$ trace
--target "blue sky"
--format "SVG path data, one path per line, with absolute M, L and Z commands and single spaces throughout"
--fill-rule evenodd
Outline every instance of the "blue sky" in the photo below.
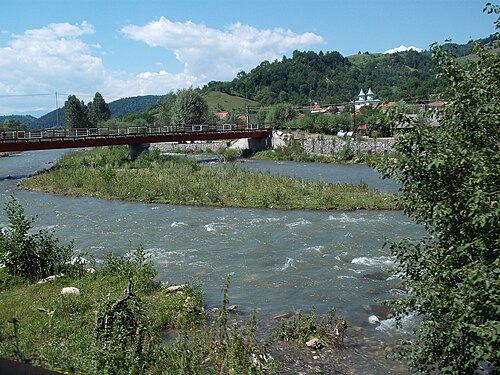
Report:
M 58 103 L 61 107 L 70 93 L 88 102 L 98 90 L 108 102 L 124 97 L 152 94 L 162 94 L 185 87 L 198 87 L 212 80 L 232 80 L 239 71 L 248 71 L 264 60 L 272 61 L 285 55 L 290 57 L 293 50 L 337 51 L 346 56 L 362 51 L 383 52 L 402 46 L 426 49 L 434 42 L 442 43 L 448 38 L 459 44 L 494 33 L 494 16 L 481 12 L 487 0 L 287 0 L 86 0 L 0 0 L 0 114 L 31 114 L 37 117 L 55 109 L 58 91 Z

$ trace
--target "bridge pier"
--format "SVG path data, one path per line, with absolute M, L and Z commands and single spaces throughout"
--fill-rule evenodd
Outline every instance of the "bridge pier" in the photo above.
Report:
M 269 136 L 265 138 L 249 138 L 248 141 L 248 147 L 252 153 L 259 151 L 267 150 L 271 148 L 272 148 L 272 138 Z
M 149 152 L 150 143 L 141 143 L 139 144 L 128 144 L 129 151 L 131 160 L 135 160 L 141 153 L 145 152 Z
M 268 131 L 267 137 L 261 138 L 243 138 L 239 139 L 229 147 L 232 148 L 240 149 L 247 153 L 252 154 L 258 151 L 268 150 L 273 148 L 275 142 L 273 132 Z

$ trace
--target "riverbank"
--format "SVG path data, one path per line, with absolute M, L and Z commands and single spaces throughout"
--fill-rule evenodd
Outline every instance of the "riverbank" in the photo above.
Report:
M 66 155 L 50 170 L 22 181 L 20 185 L 26 189 L 76 196 L 88 196 L 101 198 L 156 203 L 219 207 L 268 208 L 287 210 L 291 209 L 314 210 L 394 210 L 398 208 L 396 195 L 371 190 L 362 182 L 358 184 L 337 184 L 318 182 L 308 182 L 287 177 L 253 172 L 239 168 L 236 164 L 208 165 L 201 165 L 190 159 L 161 155 L 158 150 L 143 155 L 133 162 L 128 161 L 128 151 L 126 147 L 113 147 L 79 152 Z
M 344 164 L 364 164 L 375 167 L 382 164 L 388 159 L 394 156 L 394 138 L 363 139 L 341 138 L 332 135 L 312 134 L 296 131 L 273 131 L 272 143 L 274 147 L 269 150 L 259 151 L 252 155 L 252 159 L 263 160 L 271 160 Z M 223 141 L 211 142 L 185 143 L 159 143 L 150 145 L 154 149 L 158 149 L 162 152 L 194 154 L 215 154 L 225 156 L 225 153 L 232 151 L 232 156 L 241 154 L 240 147 L 245 145 L 237 140 L 230 142 Z

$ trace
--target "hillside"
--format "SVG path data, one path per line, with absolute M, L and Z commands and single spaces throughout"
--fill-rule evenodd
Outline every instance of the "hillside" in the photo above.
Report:
M 109 107 L 111 112 L 111 117 L 115 118 L 123 116 L 127 114 L 132 114 L 144 111 L 150 108 L 155 106 L 162 97 L 163 96 L 157 95 L 148 95 L 142 96 L 131 97 L 120 99 L 109 103 Z
M 252 100 L 246 99 L 242 97 L 221 92 L 211 91 L 204 94 L 204 98 L 206 99 L 208 105 L 211 112 L 224 111 L 243 111 L 248 107 L 257 106 L 260 104 L 257 102 Z
M 37 118 L 30 115 L 3 115 L 1 116 L 0 117 L 0 123 L 10 120 L 14 121 L 18 121 L 27 126 L 28 127 L 37 120 Z
M 220 91 L 250 98 L 265 106 L 281 102 L 287 102 L 298 105 L 307 105 L 312 102 L 331 103 L 351 102 L 356 96 L 361 88 L 372 88 L 378 98 L 385 100 L 414 100 L 418 98 L 427 99 L 440 90 L 440 86 L 432 71 L 435 65 L 429 53 L 420 53 L 413 51 L 385 55 L 381 54 L 362 54 L 345 58 L 338 52 L 317 53 L 310 51 L 304 52 L 294 51 L 292 57 L 272 62 L 265 61 L 248 73 L 240 72 L 236 78 L 230 82 L 211 82 L 205 86 L 204 91 Z

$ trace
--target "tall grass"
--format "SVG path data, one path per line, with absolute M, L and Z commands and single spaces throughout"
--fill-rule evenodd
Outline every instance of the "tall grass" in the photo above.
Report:
M 181 204 L 201 206 L 248 207 L 284 209 L 333 210 L 354 210 L 365 209 L 369 210 L 398 209 L 396 196 L 371 190 L 364 183 L 356 184 L 337 184 L 321 182 L 310 182 L 283 176 L 273 176 L 241 169 L 234 165 L 200 165 L 189 159 L 162 155 L 156 150 L 133 161 L 128 160 L 127 149 L 122 146 L 75 153 L 64 156 L 53 169 L 25 180 L 21 183 L 24 188 L 73 195 L 83 195 L 103 198 L 158 203 Z

